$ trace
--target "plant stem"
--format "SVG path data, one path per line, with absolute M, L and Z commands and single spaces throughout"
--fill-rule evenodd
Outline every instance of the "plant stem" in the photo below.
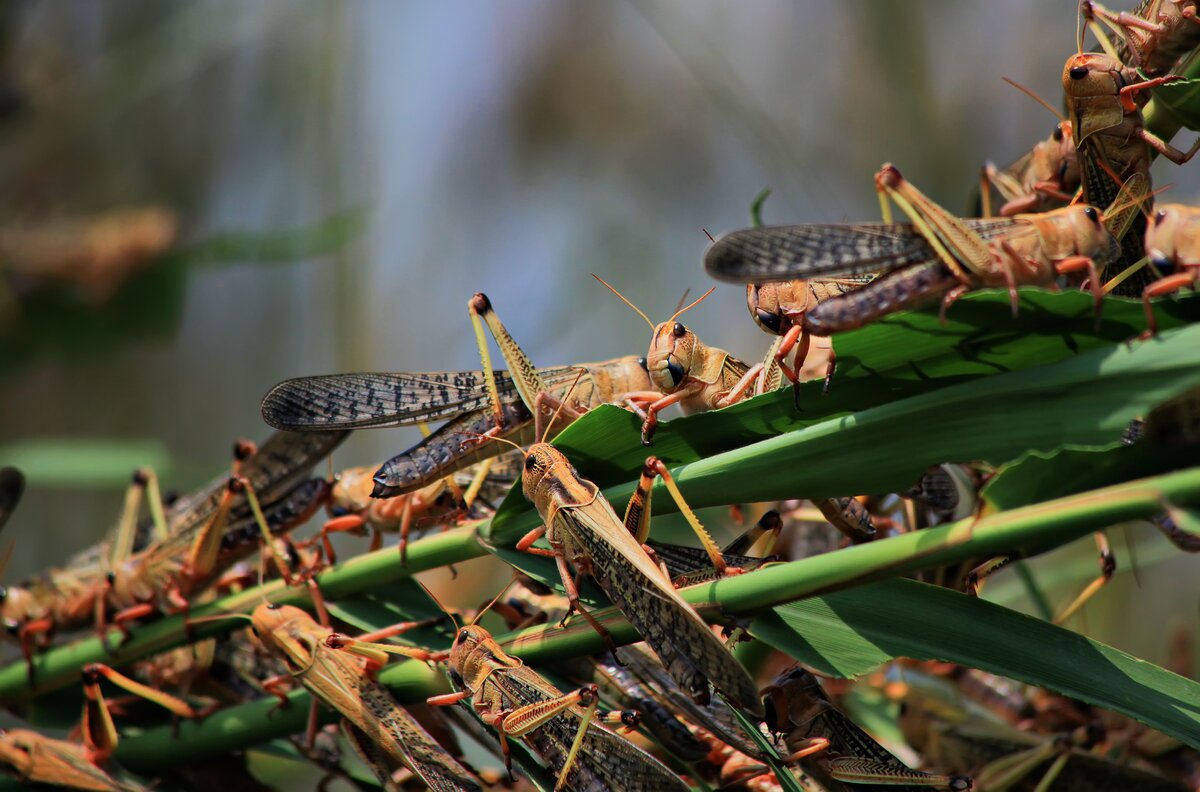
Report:
M 0 701 L 18 701 L 78 682 L 80 668 L 89 663 L 100 662 L 116 666 L 146 658 L 189 642 L 220 635 L 244 625 L 244 619 L 230 619 L 193 624 L 189 631 L 183 615 L 175 615 L 134 629 L 133 639 L 111 652 L 106 651 L 99 638 L 84 639 L 49 651 L 33 659 L 34 685 L 29 686 L 27 664 L 20 660 L 0 670 Z M 387 548 L 353 558 L 318 576 L 317 583 L 324 596 L 336 600 L 407 577 L 414 573 L 472 559 L 486 554 L 472 526 L 445 532 L 416 541 L 409 546 L 407 566 L 401 566 L 396 548 Z M 310 592 L 304 587 L 289 588 L 279 579 L 191 609 L 188 620 L 248 612 L 262 601 L 303 606 L 310 603 Z
M 1165 499 L 1180 506 L 1200 503 L 1200 467 L 1132 482 L 1014 510 L 976 520 L 972 517 L 949 525 L 906 534 L 807 559 L 772 565 L 754 572 L 688 588 L 680 593 L 712 622 L 726 615 L 748 614 L 780 604 L 870 581 L 975 558 L 1011 553 L 1032 555 L 1120 521 L 1147 517 L 1161 509 Z M 183 723 L 177 737 L 187 742 L 189 755 L 193 760 L 224 753 L 301 729 L 295 707 L 269 718 L 273 703 L 258 701 L 224 710 L 201 723 Z M 499 639 L 511 653 L 531 664 L 604 651 L 604 643 L 586 622 L 576 618 L 567 627 L 541 626 L 513 633 Z M 118 760 L 135 772 L 150 772 L 170 760 L 174 738 L 171 727 L 162 727 L 124 741 L 117 753 Z M 416 661 L 406 661 L 385 669 L 378 678 L 403 702 L 418 701 L 438 691 L 437 674 Z M 614 608 L 594 613 L 620 644 L 639 640 L 639 636 Z M 297 704 L 308 702 L 307 695 L 292 694 Z

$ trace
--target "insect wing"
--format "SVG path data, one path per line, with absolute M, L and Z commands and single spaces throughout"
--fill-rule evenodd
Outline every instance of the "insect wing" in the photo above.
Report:
M 260 405 L 264 422 L 276 428 L 304 431 L 398 426 L 443 419 L 490 406 L 483 371 L 461 372 L 391 373 L 363 373 L 322 375 L 289 379 L 278 384 L 267 393 Z M 576 372 L 571 367 L 554 367 L 538 371 L 548 383 L 559 383 Z M 505 371 L 496 371 L 497 384 L 501 397 L 517 395 L 516 387 Z
M 716 279 L 735 283 L 776 281 L 800 278 L 812 279 L 827 276 L 863 276 L 935 260 L 938 256 L 925 239 L 908 224 L 863 223 L 859 224 L 815 224 L 753 228 L 734 231 L 718 239 L 705 255 L 705 269 Z M 1012 228 L 1014 222 L 1008 218 L 966 220 L 967 225 L 986 240 L 999 236 Z
M 571 771 L 571 789 L 605 788 L 627 790 L 683 790 L 689 787 L 654 758 L 594 720 L 589 726 L 576 765 Z M 528 736 L 536 750 L 557 767 L 561 766 L 574 739 L 581 721 L 578 707 L 573 707 L 548 721 Z M 561 692 L 533 673 L 502 673 L 502 693 L 514 708 L 561 696 Z
M 586 550 L 595 580 L 660 658 L 664 666 L 679 685 L 697 700 L 707 697 L 709 682 L 735 703 L 757 715 L 762 709 L 757 690 L 746 671 L 709 627 L 671 585 L 640 547 L 633 545 L 640 557 L 631 557 L 621 550 L 630 536 L 601 495 L 587 506 L 559 509 L 556 519 Z M 620 530 L 618 538 L 608 539 L 614 525 Z

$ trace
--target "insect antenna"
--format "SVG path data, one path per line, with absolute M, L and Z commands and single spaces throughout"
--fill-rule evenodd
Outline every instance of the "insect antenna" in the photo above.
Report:
M 690 293 L 690 287 L 686 288 L 676 306 L 675 307 L 675 311 L 679 311 L 684 304 L 688 297 Z
M 484 614 L 493 607 L 496 603 L 512 585 L 517 580 L 517 574 L 514 570 L 514 572 L 508 582 L 502 588 L 489 602 L 484 608 L 480 609 L 469 623 L 468 626 L 472 626 L 478 623 Z
M 678 316 L 702 302 L 715 291 L 716 286 L 713 286 L 700 297 L 681 309 L 677 310 L 667 321 L 670 322 L 674 321 Z
M 578 370 L 577 374 L 570 387 L 560 402 L 551 419 L 547 425 L 539 442 L 545 443 L 551 429 L 557 420 L 564 406 L 567 404 L 574 389 L 582 375 L 587 370 L 581 367 Z
M 629 300 L 622 295 L 618 290 L 594 273 L 592 273 L 592 276 L 610 290 L 620 299 L 642 317 L 653 330 L 655 326 L 641 310 Z
M 483 441 L 494 441 L 507 444 L 522 453 L 522 455 L 527 456 L 526 450 L 518 444 L 505 438 L 491 435 L 463 430 L 453 433 L 473 437 Z
M 1061 122 L 1067 120 L 1050 103 L 1031 89 L 1007 77 L 1002 77 L 1002 80 L 1025 94 L 1040 104 L 1048 110 Z

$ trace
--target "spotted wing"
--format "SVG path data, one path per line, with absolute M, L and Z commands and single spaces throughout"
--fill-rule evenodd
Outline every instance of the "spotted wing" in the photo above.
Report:
M 262 400 L 261 410 L 264 421 L 275 428 L 303 431 L 398 426 L 453 417 L 469 411 L 488 407 L 489 401 L 483 371 L 466 372 L 362 373 L 323 375 L 288 379 L 273 387 Z M 538 370 L 548 385 L 560 383 L 568 375 L 573 378 L 576 370 L 568 366 Z M 514 383 L 505 371 L 495 371 L 497 386 L 502 397 L 517 394 Z
M 828 276 L 852 276 L 883 272 L 936 260 L 936 254 L 925 239 L 909 224 L 862 223 L 858 224 L 814 224 L 752 228 L 734 231 L 718 239 L 705 254 L 705 268 L 715 279 L 732 282 L 767 282 L 794 279 L 817 279 Z M 986 240 L 1010 230 L 1014 223 L 1008 218 L 967 220 L 968 225 Z

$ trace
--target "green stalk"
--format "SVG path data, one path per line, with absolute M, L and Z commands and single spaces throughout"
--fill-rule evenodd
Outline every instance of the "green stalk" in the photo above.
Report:
M 27 664 L 19 660 L 0 670 L 0 700 L 9 702 L 22 700 L 78 682 L 80 670 L 85 664 L 98 662 L 116 666 L 129 664 L 192 641 L 222 635 L 245 624 L 243 619 L 227 619 L 196 624 L 196 620 L 236 613 L 247 613 L 262 601 L 303 606 L 310 604 L 310 595 L 306 587 L 290 588 L 278 580 L 192 608 L 188 617 L 193 624 L 189 633 L 182 615 L 171 616 L 144 626 L 134 627 L 131 641 L 111 652 L 107 652 L 98 638 L 87 638 L 46 652 L 33 660 L 34 686 L 29 686 Z M 390 583 L 418 572 L 472 559 L 487 554 L 478 542 L 473 527 L 465 527 L 421 539 L 409 546 L 407 567 L 401 566 L 396 548 L 387 548 L 353 558 L 318 576 L 317 583 L 325 598 L 334 600 Z
M 681 594 L 712 622 L 726 615 L 750 614 L 780 604 L 870 581 L 975 558 L 1008 553 L 1034 554 L 1118 522 L 1146 517 L 1160 510 L 1165 499 L 1180 506 L 1200 503 L 1200 467 L 1177 473 L 1131 482 L 975 520 L 971 518 L 942 527 L 919 531 L 802 560 L 768 566 L 760 570 L 683 590 Z M 300 707 L 269 717 L 274 704 L 258 701 L 224 710 L 200 723 L 185 723 L 178 728 L 178 738 L 187 742 L 190 757 L 199 760 L 300 730 L 302 719 L 291 713 Z M 585 621 L 575 618 L 567 627 L 539 626 L 499 637 L 507 649 L 531 665 L 604 651 L 604 643 Z M 162 727 L 125 740 L 116 754 L 119 761 L 133 771 L 150 773 L 170 760 L 175 742 L 171 727 Z M 441 690 L 436 673 L 416 661 L 406 661 L 385 669 L 379 677 L 403 703 L 418 701 Z M 619 644 L 640 640 L 638 635 L 614 608 L 595 612 Z M 297 704 L 307 702 L 307 695 L 292 694 Z

